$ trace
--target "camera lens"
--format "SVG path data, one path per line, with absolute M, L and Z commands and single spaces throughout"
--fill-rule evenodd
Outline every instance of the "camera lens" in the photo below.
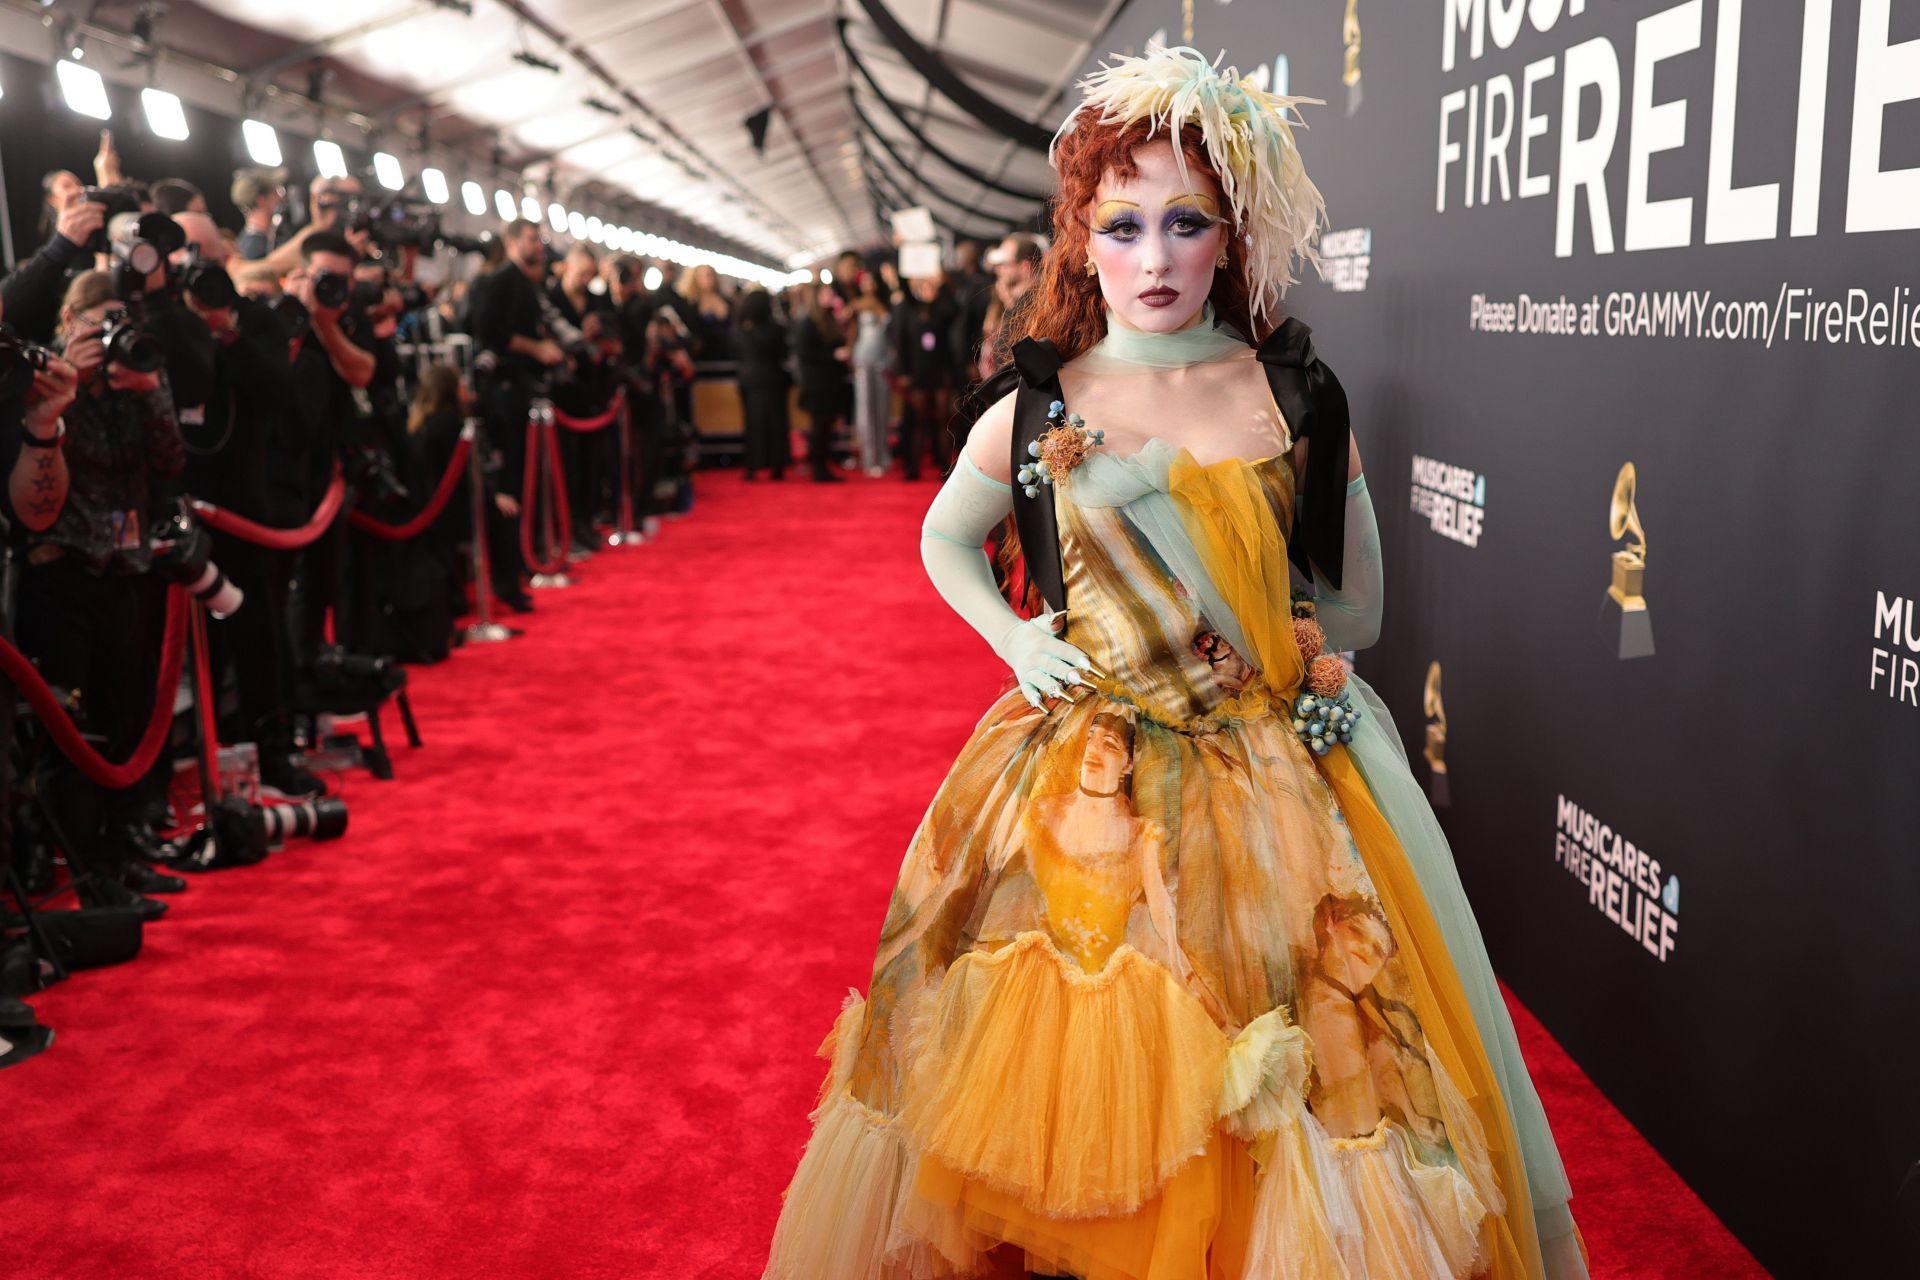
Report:
M 340 272 L 320 271 L 313 276 L 312 281 L 314 299 L 318 305 L 329 308 L 337 308 L 345 305 L 349 298 L 351 283 L 348 277 Z
M 106 362 L 140 373 L 156 373 L 165 363 L 165 351 L 156 337 L 127 320 L 123 319 L 111 322 L 102 329 L 101 337 L 106 353 Z

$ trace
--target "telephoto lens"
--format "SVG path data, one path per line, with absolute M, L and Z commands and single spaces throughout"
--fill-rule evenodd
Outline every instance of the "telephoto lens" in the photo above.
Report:
M 331 309 L 342 307 L 348 302 L 351 291 L 351 278 L 343 273 L 328 271 L 319 271 L 314 273 L 311 280 L 314 300 L 317 305 Z
M 127 314 L 122 313 L 109 318 L 99 334 L 105 352 L 105 361 L 139 373 L 156 373 L 165 363 L 165 348 L 154 335 L 141 327 Z
M 238 305 L 239 294 L 230 274 L 221 264 L 202 261 L 198 258 L 196 246 L 182 272 L 182 287 L 201 307 L 209 309 L 229 309 Z
M 245 596 L 211 560 L 212 538 L 187 513 L 184 505 L 177 505 L 174 511 L 154 528 L 153 563 L 155 572 L 168 581 L 183 585 L 218 619 L 224 619 L 238 611 Z
M 345 833 L 348 820 L 346 802 L 339 797 L 323 797 L 303 801 L 260 805 L 260 812 L 264 821 L 269 843 L 277 847 L 292 839 L 332 840 Z

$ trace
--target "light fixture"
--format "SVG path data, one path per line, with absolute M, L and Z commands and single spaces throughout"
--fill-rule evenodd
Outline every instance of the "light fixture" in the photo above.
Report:
M 488 207 L 483 188 L 477 182 L 469 180 L 462 184 L 462 193 L 467 211 L 473 216 L 485 216 Z
M 542 211 L 540 203 L 533 194 L 524 194 L 520 203 L 521 216 L 526 220 L 537 223 L 542 220 Z
M 111 111 L 102 77 L 97 71 L 72 61 L 63 60 L 57 64 L 56 73 L 63 97 L 68 107 L 79 114 L 102 120 L 111 118 Z
M 149 127 L 155 136 L 170 140 L 186 140 L 189 136 L 189 129 L 180 98 L 173 93 L 152 87 L 142 89 L 142 103 Z
M 559 75 L 563 68 L 557 63 L 540 57 L 527 50 L 523 49 L 513 55 L 514 60 L 532 68 Z
M 389 190 L 401 190 L 405 184 L 404 175 L 398 158 L 386 152 L 376 152 L 373 158 L 376 179 Z
M 650 291 L 659 289 L 664 280 L 664 276 L 660 267 L 656 265 L 648 267 L 643 277 L 643 286 Z
M 557 201 L 548 205 L 548 216 L 551 227 L 557 233 L 565 233 L 568 229 L 568 222 L 567 211 Z
M 242 126 L 243 137 L 250 159 L 257 165 L 272 168 L 278 167 L 282 162 L 282 153 L 275 130 L 265 122 L 255 119 L 245 119 Z
M 607 239 L 606 234 L 606 228 L 601 219 L 596 216 L 591 216 L 586 219 L 586 226 L 588 237 L 598 243 L 605 244 Z
M 587 238 L 587 225 L 585 217 L 578 211 L 569 211 L 565 219 L 567 233 L 577 240 L 583 240 Z
M 831 270 L 823 268 L 820 273 L 821 277 L 821 283 L 826 284 L 833 284 L 833 274 Z
M 422 189 L 427 198 L 437 204 L 446 204 L 451 196 L 446 177 L 439 169 L 430 167 L 422 169 L 421 176 Z
M 316 139 L 313 145 L 313 152 L 319 175 L 324 178 L 344 178 L 348 176 L 348 169 L 344 152 L 337 142 L 327 139 Z
M 501 219 L 510 221 L 515 218 L 517 210 L 515 201 L 511 193 L 503 189 L 496 189 L 495 204 L 496 211 Z

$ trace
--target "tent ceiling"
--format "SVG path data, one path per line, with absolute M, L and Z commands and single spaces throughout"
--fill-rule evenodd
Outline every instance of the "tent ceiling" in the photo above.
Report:
M 455 146 L 500 143 L 506 165 L 550 177 L 562 202 L 585 183 L 617 188 L 772 258 L 797 261 L 851 244 L 884 241 L 861 167 L 860 127 L 848 104 L 849 85 L 898 153 L 944 197 L 935 210 L 977 210 L 987 217 L 1023 216 L 1033 210 L 970 181 L 930 157 L 865 89 L 840 48 L 835 22 L 848 19 L 851 39 L 882 89 L 938 147 L 1017 188 L 1046 188 L 1045 157 L 1006 142 L 933 90 L 887 43 L 854 0 L 473 0 L 468 14 L 442 0 L 334 0 L 295 6 L 283 0 L 176 0 L 166 20 L 164 43 L 300 93 L 318 59 L 332 74 L 325 96 L 408 138 L 428 127 L 435 142 Z M 1092 52 L 1122 0 L 886 0 L 897 19 L 977 89 L 1016 114 L 1053 125 L 1067 81 Z M 754 153 L 743 120 L 765 106 L 773 110 L 763 154 Z M 515 60 L 522 51 L 562 66 L 557 74 Z M 895 184 L 919 195 L 912 178 L 896 173 Z M 614 115 L 586 104 L 589 97 L 618 108 Z M 870 141 L 865 149 L 893 166 Z

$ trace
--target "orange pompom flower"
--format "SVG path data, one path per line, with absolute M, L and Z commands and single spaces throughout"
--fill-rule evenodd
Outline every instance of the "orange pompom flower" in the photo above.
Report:
M 1346 667 L 1337 656 L 1326 655 L 1317 658 L 1310 664 L 1305 683 L 1314 694 L 1324 698 L 1337 698 L 1344 691 L 1346 684 Z

